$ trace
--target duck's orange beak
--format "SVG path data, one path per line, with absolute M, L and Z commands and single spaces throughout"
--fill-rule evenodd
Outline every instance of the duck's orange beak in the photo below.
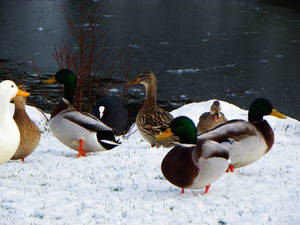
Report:
M 46 84 L 50 84 L 58 82 L 57 81 L 54 76 L 49 79 L 44 81 L 43 83 Z
M 167 127 L 167 130 L 163 132 L 156 137 L 157 140 L 164 139 L 169 137 L 174 136 L 174 134 L 169 127 L 168 129 Z
M 140 82 L 138 80 L 135 80 L 127 82 L 127 86 L 136 85 L 134 84 L 139 84 Z
M 19 96 L 28 96 L 31 94 L 29 92 L 23 91 L 19 89 L 18 88 L 18 93 L 17 91 L 16 97 Z

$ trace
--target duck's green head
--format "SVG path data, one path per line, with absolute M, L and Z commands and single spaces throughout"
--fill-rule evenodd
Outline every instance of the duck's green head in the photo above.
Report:
M 178 136 L 180 140 L 180 143 L 187 144 L 196 144 L 197 140 L 197 129 L 193 121 L 187 117 L 185 116 L 180 116 L 173 119 L 174 120 L 170 123 L 170 127 L 164 132 L 157 136 L 157 139 L 163 139 L 172 136 Z
M 70 70 L 66 69 L 62 69 L 60 70 L 56 73 L 54 77 L 55 77 L 56 81 L 60 83 L 65 85 L 66 86 L 76 86 L 76 82 L 77 80 L 76 75 Z
M 280 113 L 275 109 L 273 107 L 270 101 L 266 99 L 262 98 L 258 98 L 252 102 L 249 108 L 248 117 L 249 122 L 261 121 L 263 118 L 263 116 L 270 115 L 280 118 L 286 118 L 286 116 Z
M 77 79 L 75 74 L 70 70 L 66 69 L 61 69 L 51 78 L 45 81 L 46 84 L 58 82 L 64 85 L 64 98 L 68 100 L 71 103 L 73 103 L 73 96 L 75 91 Z

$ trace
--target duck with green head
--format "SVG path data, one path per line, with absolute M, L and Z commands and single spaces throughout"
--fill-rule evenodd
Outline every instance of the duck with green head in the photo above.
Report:
M 208 192 L 210 185 L 224 174 L 229 164 L 229 153 L 226 147 L 214 141 L 208 140 L 197 141 L 197 129 L 192 120 L 184 116 L 176 117 L 176 118 L 170 123 L 170 127 L 164 132 L 157 136 L 157 139 L 162 139 L 174 136 L 178 136 L 180 144 L 171 149 L 164 158 L 161 164 L 161 169 L 164 176 L 169 182 L 181 188 L 182 188 L 182 194 L 186 188 L 191 189 L 198 189 L 206 187 L 205 194 Z
M 198 141 L 203 140 L 212 140 L 223 144 L 229 149 L 231 162 L 229 169 L 232 173 L 234 168 L 238 168 L 246 166 L 254 162 L 264 156 L 268 152 L 269 152 L 274 143 L 274 133 L 267 121 L 263 119 L 264 116 L 271 115 L 280 118 L 287 118 L 276 110 L 275 110 L 269 100 L 262 98 L 258 98 L 251 103 L 248 113 L 248 121 L 242 120 L 231 120 L 221 124 L 210 130 L 198 136 Z
M 115 138 L 113 130 L 95 117 L 87 113 L 77 111 L 73 105 L 73 97 L 76 86 L 76 75 L 71 71 L 67 69 L 62 69 L 56 73 L 54 77 L 49 79 L 44 83 L 51 83 L 58 82 L 64 85 L 64 97 L 57 106 L 56 106 L 51 114 L 51 118 L 49 124 L 52 132 L 62 143 L 71 148 L 78 151 L 77 157 L 85 156 L 87 152 L 91 152 L 109 150 L 119 145 L 119 142 Z

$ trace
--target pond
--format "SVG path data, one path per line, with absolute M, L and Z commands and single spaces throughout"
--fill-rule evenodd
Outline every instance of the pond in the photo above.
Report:
M 76 25 L 80 19 L 81 4 L 88 9 L 99 7 L 101 18 L 97 29 L 100 33 L 109 28 L 105 37 L 105 49 L 108 55 L 106 65 L 113 64 L 115 56 L 123 49 L 130 51 L 130 68 L 129 79 L 134 78 L 139 72 L 151 70 L 158 76 L 158 97 L 160 105 L 169 109 L 176 108 L 189 102 L 210 100 L 214 98 L 227 101 L 247 109 L 252 100 L 258 97 L 265 97 L 270 99 L 276 109 L 289 116 L 300 119 L 300 88 L 300 14 L 295 8 L 269 4 L 258 0 L 191 0 L 187 1 L 177 0 L 126 0 L 80 1 L 76 2 L 68 0 L 13 0 L 1 2 L 0 13 L 1 34 L 0 38 L 1 80 L 7 76 L 5 70 L 10 72 L 12 79 L 25 81 L 32 95 L 29 101 L 49 113 L 52 107 L 50 103 L 60 96 L 61 88 L 54 86 L 47 88 L 41 86 L 40 79 L 45 79 L 58 70 L 58 66 L 54 57 L 54 46 L 60 46 L 64 40 L 74 40 L 61 5 L 65 7 Z M 130 90 L 129 95 L 140 103 L 144 92 L 142 86 L 137 86 L 135 90 Z M 121 87 L 116 87 L 110 94 L 115 95 L 122 94 Z M 32 62 L 38 69 L 41 76 L 36 75 Z

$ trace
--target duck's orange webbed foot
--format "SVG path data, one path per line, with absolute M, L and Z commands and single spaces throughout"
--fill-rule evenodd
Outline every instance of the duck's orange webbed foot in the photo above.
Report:
M 207 194 L 210 187 L 210 183 L 209 185 L 207 185 L 205 190 L 204 193 L 205 194 Z
M 79 148 L 77 156 L 76 155 L 77 158 L 82 157 L 86 157 L 86 153 L 83 148 L 83 141 L 84 140 L 80 139 L 79 144 Z
M 233 165 L 229 165 L 228 170 L 227 168 L 226 173 L 230 172 L 234 172 L 234 166 Z

